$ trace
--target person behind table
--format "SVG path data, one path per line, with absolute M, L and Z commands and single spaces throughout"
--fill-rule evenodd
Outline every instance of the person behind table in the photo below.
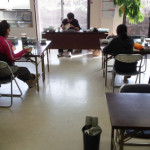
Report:
M 110 54 L 114 56 L 118 55 L 119 54 L 133 54 L 133 50 L 134 42 L 132 38 L 127 35 L 127 29 L 126 25 L 122 24 L 118 25 L 118 26 L 116 30 L 117 34 L 117 37 L 112 40 L 103 50 L 103 53 L 106 54 Z M 121 72 L 125 72 L 129 73 L 136 70 L 136 63 L 129 64 L 120 62 L 119 61 L 115 61 L 115 69 Z M 131 76 L 125 76 L 124 78 L 124 82 L 127 82 L 127 78 Z
M 10 31 L 10 25 L 6 22 L 8 21 L 4 20 L 0 22 L 0 61 L 5 61 L 10 67 L 15 76 L 26 83 L 31 88 L 35 86 L 38 79 L 38 75 L 33 74 L 25 67 L 20 67 L 15 65 L 14 62 L 19 59 L 31 50 L 30 48 L 21 50 L 19 53 L 14 54 L 13 46 L 9 41 L 7 38 L 8 38 Z M 5 78 L 11 74 L 8 74 L 7 70 L 4 70 L 3 68 L 3 73 L 0 73 L 0 79 Z
M 69 24 L 70 25 L 69 29 L 74 29 L 72 30 L 79 31 L 81 29 L 77 19 L 74 18 L 74 14 L 70 12 L 70 13 L 67 14 L 67 18 L 62 21 L 61 27 L 62 29 L 66 29 L 66 25 Z M 61 57 L 63 56 L 63 49 L 59 49 L 58 52 L 59 54 L 56 56 Z M 73 50 L 69 49 L 68 50 L 68 57 L 71 57 L 71 51 Z

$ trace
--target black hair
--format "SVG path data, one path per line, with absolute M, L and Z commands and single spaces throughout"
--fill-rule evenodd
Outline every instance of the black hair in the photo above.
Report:
M 10 25 L 6 22 L 8 21 L 4 20 L 0 22 L 0 36 L 1 36 L 5 37 L 7 33 L 7 29 L 11 28 L 10 27 Z
M 67 14 L 68 19 L 74 19 L 74 14 L 70 12 L 70 13 Z
M 119 36 L 123 39 L 127 39 L 128 35 L 127 34 L 127 26 L 123 24 L 122 24 L 118 25 L 118 26 L 116 31 L 118 36 Z

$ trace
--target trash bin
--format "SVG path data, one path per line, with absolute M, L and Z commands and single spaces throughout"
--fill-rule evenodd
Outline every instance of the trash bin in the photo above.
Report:
M 100 127 L 99 126 L 100 132 L 99 130 L 98 134 L 94 135 L 90 135 L 90 134 L 84 132 L 89 128 L 86 126 L 85 126 L 82 128 L 83 136 L 84 150 L 99 150 L 100 140 L 100 136 L 102 131 Z

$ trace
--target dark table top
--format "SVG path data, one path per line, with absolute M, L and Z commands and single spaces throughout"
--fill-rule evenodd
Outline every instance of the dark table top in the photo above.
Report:
M 150 129 L 150 94 L 140 93 L 106 93 L 106 96 L 108 107 L 110 118 L 111 124 L 114 129 Z
M 53 32 L 44 32 L 41 34 L 108 34 L 108 32 L 94 32 L 80 31 L 82 30 L 78 31 L 70 31 L 66 30 L 68 31 L 63 31 L 57 32 L 59 31 Z
M 32 47 L 32 52 L 28 55 L 31 57 L 40 57 L 42 55 L 43 51 L 45 51 L 49 46 L 51 42 L 52 41 L 46 41 L 46 44 L 42 44 L 38 41 L 34 44 L 30 44 L 27 46 Z M 23 49 L 22 47 L 22 43 L 21 40 L 19 40 L 17 45 L 15 45 L 16 49 L 14 52 L 15 53 L 17 53 Z

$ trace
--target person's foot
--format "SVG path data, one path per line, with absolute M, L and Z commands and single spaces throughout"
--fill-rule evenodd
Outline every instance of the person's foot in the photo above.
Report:
M 30 89 L 31 88 L 35 86 L 40 75 L 41 74 L 34 75 L 36 74 L 31 74 L 35 76 L 34 79 L 28 80 L 26 82 Z
M 71 52 L 68 52 L 67 55 L 67 57 L 71 57 Z
M 63 53 L 59 53 L 57 56 L 59 57 L 63 57 L 64 56 Z
M 128 83 L 128 79 L 129 77 L 128 76 L 124 76 L 124 78 L 123 82 L 127 84 Z

